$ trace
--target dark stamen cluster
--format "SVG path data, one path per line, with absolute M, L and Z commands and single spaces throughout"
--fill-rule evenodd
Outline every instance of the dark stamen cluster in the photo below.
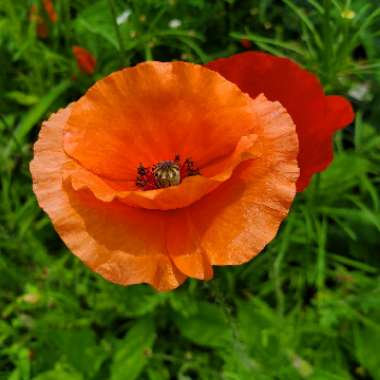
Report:
M 137 167 L 136 186 L 144 190 L 150 190 L 178 185 L 185 177 L 199 175 L 200 173 L 199 169 L 195 167 L 194 163 L 189 157 L 182 163 L 179 155 L 177 154 L 173 160 L 167 160 L 161 161 L 151 167 L 144 167 L 142 163 Z
M 195 167 L 194 168 L 194 163 L 190 158 L 186 159 L 184 163 L 185 169 L 187 176 L 192 176 L 199 175 L 200 173 L 199 169 Z
M 150 168 L 146 168 L 141 164 L 140 163 L 137 169 L 136 186 L 141 188 L 145 190 L 150 190 L 158 188 L 156 187 L 153 174 Z

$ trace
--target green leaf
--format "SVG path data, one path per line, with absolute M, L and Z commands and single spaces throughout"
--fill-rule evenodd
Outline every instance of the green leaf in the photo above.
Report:
M 357 182 L 357 177 L 370 171 L 371 163 L 365 158 L 358 155 L 343 153 L 336 156 L 331 166 L 321 174 L 321 190 L 329 191 L 339 186 L 340 191 L 346 187 L 350 187 Z
M 128 332 L 124 340 L 120 342 L 119 347 L 114 356 L 111 368 L 111 380 L 131 380 L 138 379 L 148 361 L 148 356 L 152 348 L 155 338 L 155 327 L 152 319 L 148 318 L 136 322 Z
M 84 380 L 83 376 L 72 368 L 68 366 L 65 364 L 57 363 L 54 368 L 55 369 L 44 372 L 37 376 L 32 379 L 34 380 Z
M 76 33 L 80 36 L 87 33 L 91 33 L 95 35 L 99 36 L 103 38 L 117 49 L 119 48 L 118 40 L 109 7 L 106 0 L 101 0 L 93 3 L 80 12 L 77 18 L 76 18 L 74 26 L 75 26 Z M 96 36 L 92 36 L 93 38 Z
M 215 305 L 204 302 L 200 302 L 198 305 L 198 312 L 191 316 L 187 317 L 178 314 L 175 318 L 176 325 L 184 336 L 195 343 L 203 346 L 212 347 L 226 347 L 231 340 L 232 336 L 231 331 L 225 317 L 225 315 L 222 310 Z
M 150 380 L 168 380 L 170 379 L 170 375 L 167 368 L 163 367 L 159 367 L 161 368 L 148 368 L 147 372 L 148 378 Z
M 112 289 L 109 284 L 106 284 L 106 288 L 111 290 L 114 296 L 111 300 L 107 291 L 100 293 L 96 300 L 96 307 L 104 312 L 108 312 L 109 308 L 112 307 L 116 303 L 118 312 L 128 317 L 133 318 L 141 317 L 151 313 L 160 305 L 165 302 L 166 298 L 169 297 L 170 293 L 159 293 L 143 285 L 138 285 L 131 287 L 123 288 L 119 288 L 116 290 Z
M 31 368 L 30 357 L 30 353 L 29 349 L 23 348 L 17 352 L 17 356 L 15 362 L 16 367 L 14 371 L 13 371 L 8 379 L 9 380 L 29 380 L 30 378 Z M 1 375 L 1 371 L 0 374 L 0 379 L 2 379 Z
M 94 331 L 88 329 L 80 329 L 76 330 L 66 330 L 57 331 L 56 336 L 57 342 L 59 345 L 57 349 L 61 352 L 61 357 L 65 359 L 71 366 L 87 376 L 92 376 L 96 374 L 106 357 L 106 353 L 100 346 L 96 344 Z
M 354 351 L 357 358 L 359 362 L 370 374 L 374 380 L 380 380 L 380 359 L 378 347 L 380 340 L 380 331 L 369 327 L 361 327 L 356 326 L 354 330 L 354 337 L 355 347 Z
M 178 313 L 188 317 L 197 313 L 198 309 L 198 303 L 196 299 L 195 300 L 193 296 L 187 289 L 185 290 L 181 288 L 169 293 L 169 302 L 172 308 Z

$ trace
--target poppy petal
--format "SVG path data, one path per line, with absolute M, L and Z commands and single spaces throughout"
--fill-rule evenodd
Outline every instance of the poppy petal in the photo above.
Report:
M 173 154 L 178 154 L 184 158 L 191 158 L 198 167 L 204 167 L 209 162 L 233 152 L 241 136 L 246 135 L 254 122 L 254 116 L 251 111 L 251 99 L 234 85 L 216 73 L 201 66 L 182 62 L 165 63 L 161 62 L 145 62 L 134 67 L 121 70 L 97 82 L 74 106 L 65 128 L 64 145 L 66 153 L 75 159 L 86 169 L 107 179 L 124 180 L 135 180 L 136 169 L 141 163 L 145 166 L 151 166 L 160 161 L 173 159 Z
M 164 218 L 161 211 L 151 211 L 129 207 L 118 202 L 106 203 L 97 200 L 91 193 L 83 191 L 76 191 L 62 181 L 62 168 L 70 159 L 63 150 L 63 127 L 70 116 L 72 105 L 55 114 L 43 125 L 37 142 L 34 149 L 34 158 L 30 166 L 33 179 L 33 188 L 40 205 L 50 217 L 57 231 L 70 250 L 89 266 L 93 270 L 112 282 L 125 285 L 144 282 L 148 283 L 160 290 L 168 290 L 177 287 L 184 281 L 185 277 L 173 264 L 166 252 L 165 231 Z
M 309 165 L 304 167 L 302 178 L 300 177 L 297 184 L 297 190 L 301 191 L 305 189 L 309 183 L 314 173 L 322 171 L 327 168 L 333 159 L 333 134 L 338 130 L 343 128 L 352 122 L 354 118 L 354 113 L 350 102 L 340 96 L 333 96 L 325 96 L 326 105 L 326 122 L 327 130 L 323 131 L 319 136 L 315 134 L 315 141 L 319 141 L 314 146 L 309 148 L 309 159 Z M 319 148 L 323 146 L 323 151 Z
M 191 176 L 184 179 L 182 183 L 177 186 L 145 191 L 137 190 L 124 190 L 132 187 L 133 189 L 137 186 L 130 182 L 112 181 L 104 179 L 83 168 L 76 162 L 72 160 L 65 164 L 63 170 L 63 180 L 70 180 L 72 185 L 75 190 L 89 189 L 98 199 L 107 202 L 111 202 L 116 199 L 128 205 L 142 208 L 167 210 L 185 207 L 198 200 L 208 193 L 214 190 L 223 182 L 230 178 L 235 167 L 241 162 L 245 160 L 250 159 L 258 155 L 258 148 L 252 148 L 257 141 L 257 135 L 253 134 L 241 138 L 234 152 L 221 160 L 211 164 L 205 168 L 203 175 Z
M 268 102 L 263 95 L 254 100 L 256 111 L 260 114 L 261 126 L 257 132 L 262 141 L 263 154 L 258 158 L 244 162 L 235 170 L 233 176 L 216 190 L 186 209 L 196 229 L 203 249 L 206 253 L 212 265 L 225 265 L 240 264 L 249 260 L 257 254 L 273 239 L 276 234 L 281 222 L 287 214 L 296 192 L 296 183 L 299 173 L 297 162 L 298 144 L 294 124 L 284 108 L 277 102 Z
M 336 131 L 343 128 L 347 125 L 351 123 L 355 116 L 352 107 L 351 103 L 345 98 L 340 96 L 331 95 L 326 97 L 327 111 L 327 119 L 332 128 L 335 128 Z
M 43 3 L 45 10 L 47 13 L 51 22 L 54 23 L 56 23 L 58 19 L 58 15 L 54 7 L 53 2 L 52 0 L 43 0 Z
M 185 208 L 185 210 L 174 211 L 168 218 L 166 235 L 167 239 L 167 249 L 176 267 L 183 273 L 190 277 L 205 280 L 207 280 L 213 277 L 213 271 L 210 260 L 202 246 L 200 237 L 187 212 Z
M 72 49 L 73 54 L 75 57 L 77 64 L 78 68 L 84 73 L 91 75 L 95 72 L 96 64 L 96 60 L 92 54 L 86 49 L 82 47 L 78 46 L 73 46 Z
M 300 169 L 300 177 L 297 184 L 297 191 L 303 191 L 308 184 L 312 175 L 326 168 L 333 158 L 332 143 L 332 136 L 334 131 L 347 125 L 354 119 L 352 109 L 348 101 L 340 97 L 325 96 L 321 85 L 317 77 L 289 59 L 274 56 L 260 52 L 245 52 L 230 57 L 210 62 L 207 67 L 219 73 L 229 80 L 238 85 L 241 90 L 247 92 L 253 99 L 261 92 L 270 100 L 277 100 L 285 107 L 295 122 L 299 139 L 299 154 L 298 158 Z M 329 109 L 333 109 L 336 114 L 332 118 Z

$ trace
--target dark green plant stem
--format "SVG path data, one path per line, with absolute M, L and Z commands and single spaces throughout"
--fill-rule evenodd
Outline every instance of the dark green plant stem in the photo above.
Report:
M 280 246 L 279 251 L 274 262 L 273 269 L 273 278 L 275 286 L 275 290 L 277 306 L 277 310 L 279 314 L 283 316 L 285 312 L 285 297 L 282 288 L 281 270 L 283 265 L 283 263 L 290 241 L 289 236 L 292 230 L 294 218 L 289 217 L 285 226 L 282 236 L 282 241 Z
M 121 66 L 122 66 L 126 65 L 125 52 L 125 47 L 123 39 L 120 30 L 119 26 L 118 26 L 116 18 L 117 18 L 116 9 L 115 3 L 114 0 L 108 0 L 108 3 L 110 11 L 112 18 L 112 20 L 115 30 L 119 46 L 120 56 Z
M 326 248 L 327 236 L 328 230 L 327 221 L 324 216 L 321 221 L 317 223 L 316 230 L 318 242 L 317 255 L 317 275 L 316 282 L 317 288 L 319 293 L 325 289 L 326 265 Z
M 144 49 L 145 53 L 145 60 L 148 61 L 154 60 L 153 59 L 152 49 L 150 44 L 152 43 L 148 42 L 147 42 Z

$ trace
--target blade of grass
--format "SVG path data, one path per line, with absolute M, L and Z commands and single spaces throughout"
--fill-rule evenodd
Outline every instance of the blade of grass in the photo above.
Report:
M 321 14 L 323 14 L 323 8 L 320 4 L 319 5 L 317 1 L 313 0 L 307 0 L 309 4 L 310 4 Z
M 123 66 L 126 64 L 125 55 L 125 47 L 122 35 L 116 19 L 117 17 L 116 11 L 116 7 L 114 1 L 115 0 L 108 0 L 108 3 L 112 19 L 119 46 L 119 47 L 121 66 Z
M 336 261 L 337 262 L 366 272 L 375 274 L 379 272 L 379 270 L 378 269 L 361 262 L 351 259 L 347 257 L 341 256 L 333 253 L 329 253 L 329 258 Z
M 322 49 L 323 48 L 323 44 L 321 39 L 315 28 L 313 23 L 310 19 L 305 13 L 304 10 L 298 7 L 292 2 L 289 0 L 282 0 L 299 18 L 311 32 L 316 43 L 318 47 Z
M 368 30 L 371 25 L 376 19 L 376 18 L 380 16 L 380 8 L 378 8 L 375 10 L 369 15 L 365 17 L 357 30 L 353 35 L 351 38 L 351 45 L 352 47 L 356 44 L 358 39 L 362 33 L 366 30 Z
M 203 64 L 209 61 L 210 61 L 210 57 L 201 49 L 199 45 L 192 40 L 192 39 L 184 37 L 179 37 L 178 39 L 191 48 L 199 57 Z
M 317 254 L 318 252 L 317 261 L 317 273 L 316 284 L 319 291 L 323 290 L 325 286 L 326 262 L 326 252 L 327 230 L 327 223 L 324 217 L 321 222 L 317 223 L 318 245 Z
M 285 255 L 288 249 L 290 241 L 290 234 L 292 230 L 294 218 L 289 218 L 286 225 L 283 233 L 281 237 L 282 241 L 277 255 L 273 265 L 273 274 L 275 290 L 277 305 L 277 310 L 280 315 L 283 315 L 285 310 L 285 297 L 282 288 L 281 271 Z
M 258 43 L 263 43 L 275 46 L 280 47 L 286 50 L 292 51 L 302 56 L 306 54 L 305 53 L 301 48 L 299 48 L 293 44 L 261 36 L 255 34 L 249 33 L 244 34 L 240 33 L 236 33 L 234 32 L 230 34 L 230 36 L 239 40 L 242 39 L 247 39 L 253 42 Z
M 21 146 L 24 139 L 29 132 L 41 119 L 45 115 L 52 103 L 56 100 L 69 88 L 71 84 L 71 80 L 65 80 L 58 85 L 52 88 L 50 92 L 46 95 L 32 108 L 24 115 L 13 135 L 14 140 L 16 140 Z M 7 158 L 15 147 L 16 143 L 13 140 L 8 143 L 7 147 L 3 150 L 3 158 Z

